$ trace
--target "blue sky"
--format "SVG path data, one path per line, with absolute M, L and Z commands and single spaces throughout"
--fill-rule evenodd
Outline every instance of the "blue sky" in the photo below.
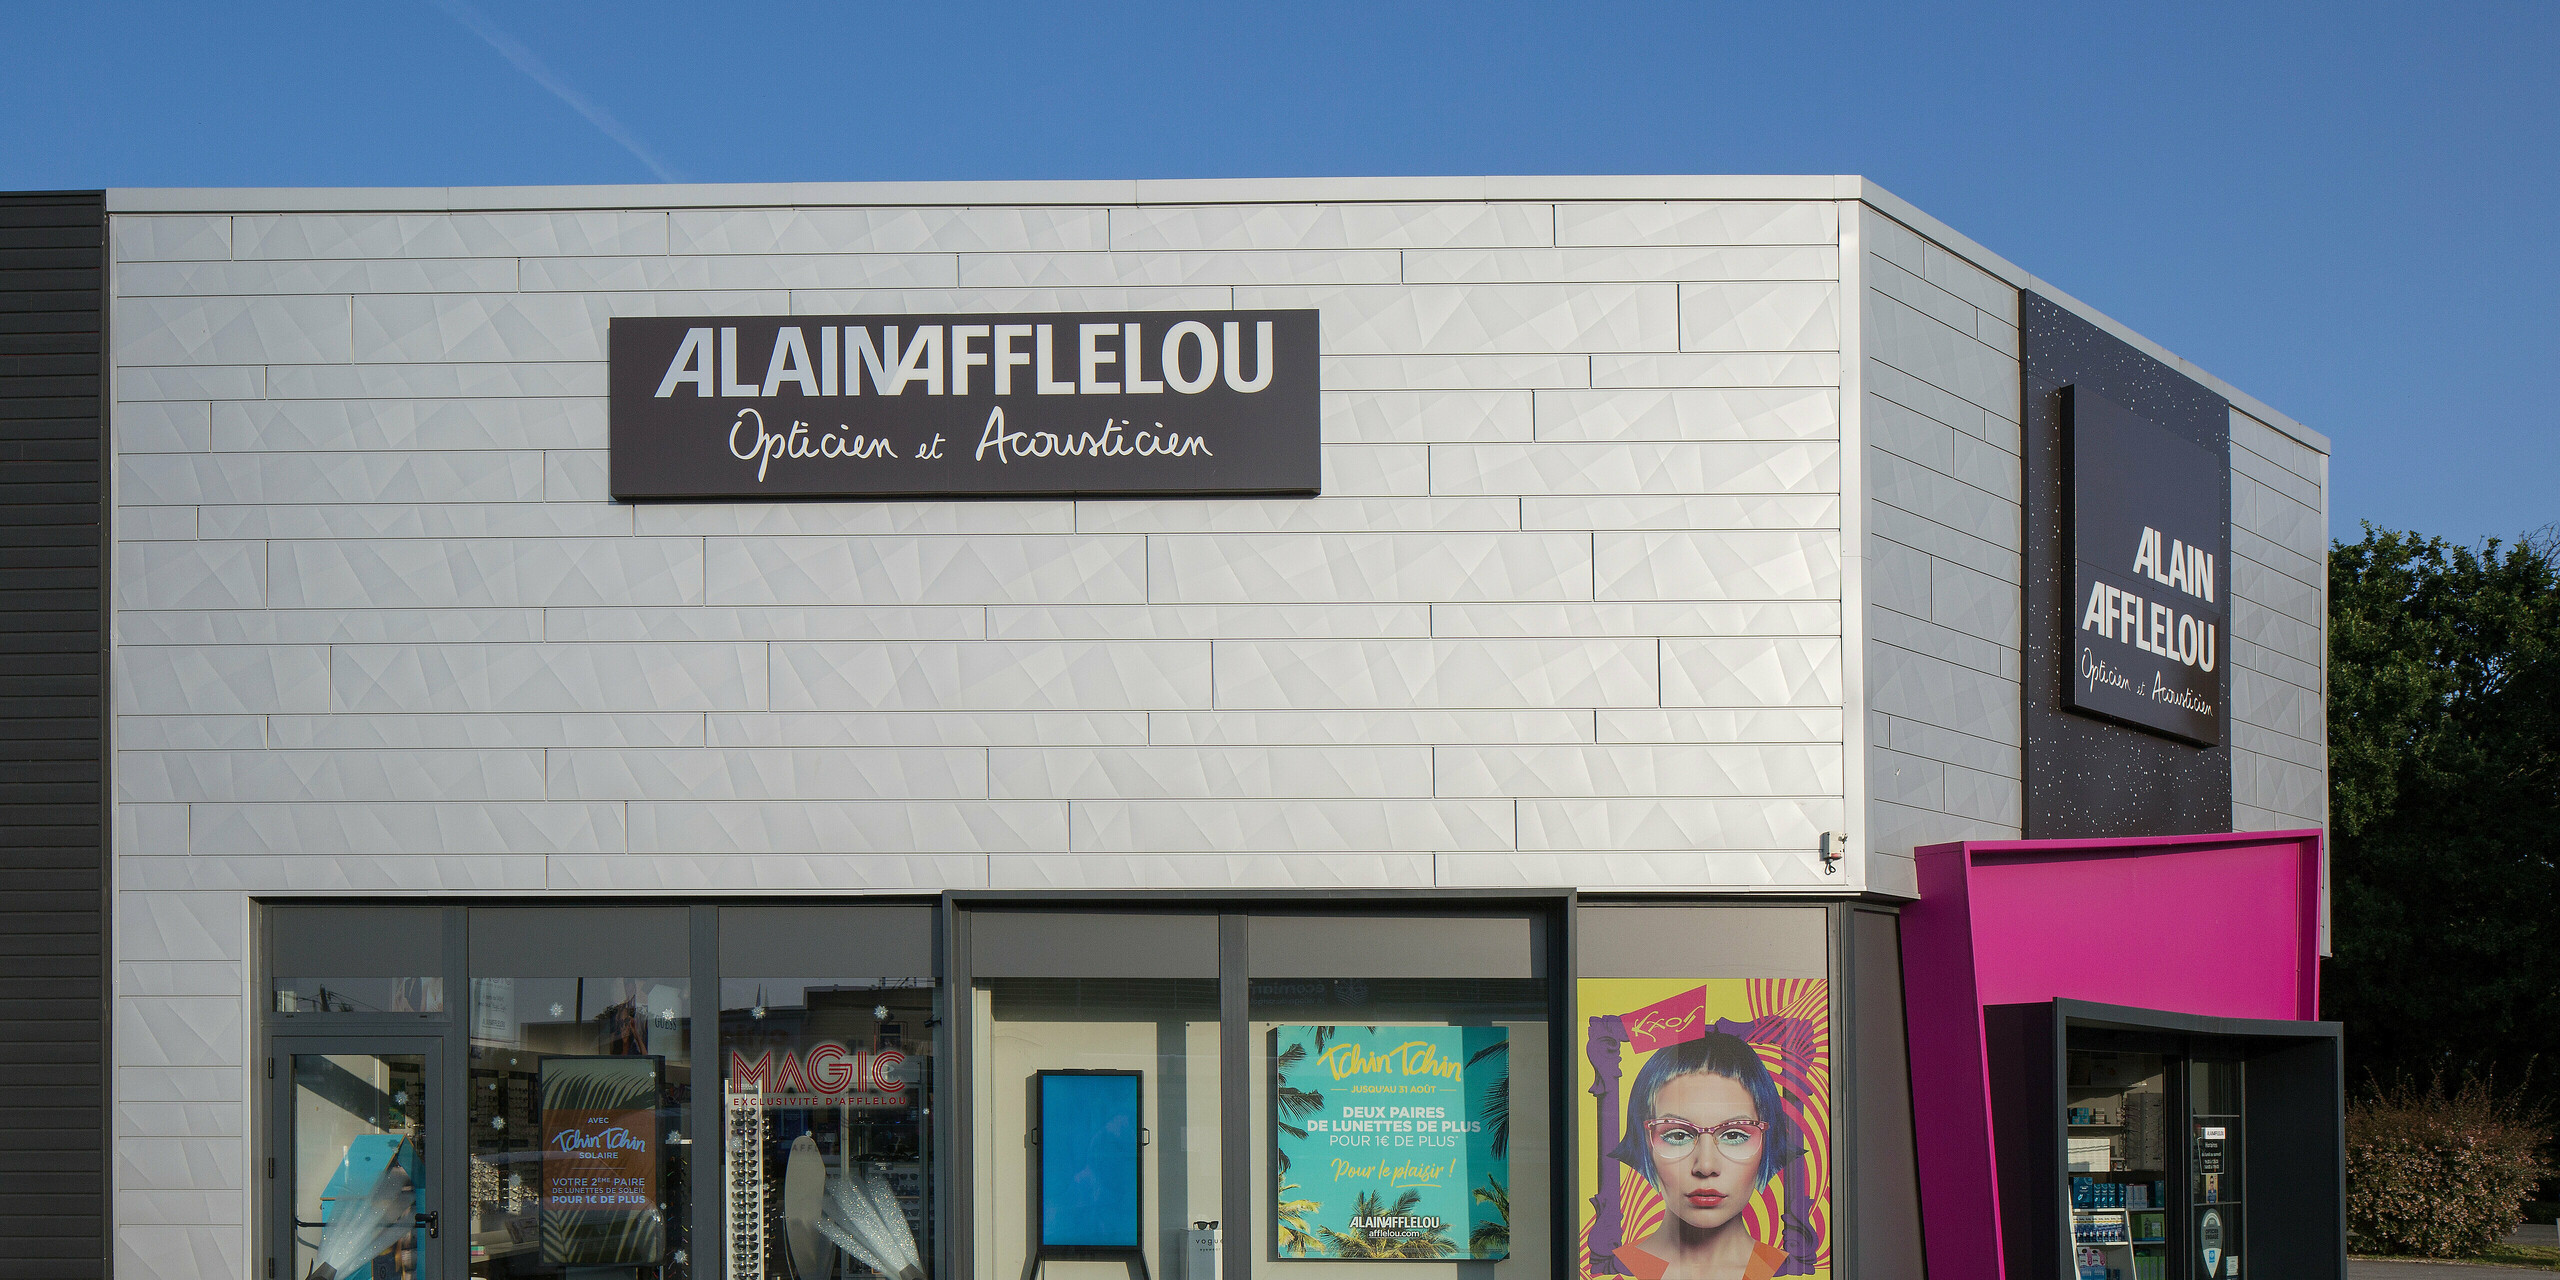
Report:
M 548 184 L 609 182 L 1530 173 L 1863 173 L 1979 241 L 2335 439 L 2333 532 L 2353 536 L 2360 519 L 2473 541 L 2559 521 L 2560 236 L 2554 236 L 2560 119 L 2548 89 L 2560 4 L 2158 6 L 1801 4 L 511 5 L 484 0 L 379 0 L 365 4 L 11 5 L 0 42 L 0 187 Z

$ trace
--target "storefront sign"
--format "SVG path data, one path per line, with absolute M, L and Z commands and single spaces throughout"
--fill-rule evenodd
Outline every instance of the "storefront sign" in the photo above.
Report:
M 1280 1026 L 1272 1034 L 1275 1201 L 1272 1257 L 1404 1261 L 1505 1258 L 1509 1255 L 1509 1042 L 1506 1028 L 1430 1026 Z
M 2073 576 L 2074 642 L 2067 686 L 2068 707 L 2208 746 L 2221 742 L 2229 573 L 2226 515 L 2228 461 L 2078 386 L 2064 389 Z
M 1586 1032 L 1578 1083 L 1581 1147 L 1575 1154 L 1581 1242 L 1577 1275 L 1587 1280 L 1620 1275 L 1652 1280 L 1679 1273 L 1702 1248 L 1742 1250 L 1750 1259 L 1744 1275 L 1830 1275 L 1829 1024 L 1828 984 L 1822 979 L 1607 979 L 1584 979 L 1577 984 L 1577 1022 Z
M 657 1112 L 664 1059 L 656 1057 L 551 1057 L 540 1061 L 539 1080 L 542 1196 L 540 1238 L 545 1265 L 648 1265 L 662 1260 L 666 1234 L 658 1203 L 662 1158 Z
M 729 1079 L 732 1090 L 754 1089 L 758 1105 L 767 1108 L 846 1106 L 861 1108 L 901 1108 L 908 1105 L 904 1072 L 908 1057 L 901 1050 L 854 1051 L 832 1041 L 821 1041 L 804 1051 L 764 1049 L 751 1059 L 735 1048 L 729 1053 Z
M 609 325 L 611 492 L 621 499 L 1313 493 L 1320 487 L 1317 312 L 1289 311 L 738 317 L 616 317 Z

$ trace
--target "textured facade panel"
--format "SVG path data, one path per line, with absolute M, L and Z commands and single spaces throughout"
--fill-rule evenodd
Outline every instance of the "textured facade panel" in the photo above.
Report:
M 1216 704 L 1223 708 L 1472 708 L 1658 705 L 1661 695 L 1656 642 L 1636 640 L 1495 640 L 1432 641 L 1216 642 Z
M 1325 394 L 1322 398 L 1322 438 L 1328 442 L 1355 443 L 1523 441 L 1531 438 L 1531 392 L 1369 392 Z
M 1841 755 L 1837 746 L 1756 744 L 1744 745 L 1662 745 L 1441 747 L 1432 756 L 1436 793 L 1443 796 L 1753 796 L 1838 794 L 1844 782 Z
M 988 795 L 988 756 L 984 751 L 917 748 L 724 748 L 546 750 L 549 798 L 563 800 L 691 800 L 981 798 Z
M 1439 604 L 1430 609 L 1430 634 L 1446 637 L 1546 636 L 1839 635 L 1841 612 L 1836 600 L 1809 602 L 1758 600 L 1744 601 L 1682 600 L 1658 602 Z
M 1839 423 L 1838 392 L 1833 388 L 1719 388 L 1711 389 L 1633 389 L 1535 392 L 1537 440 L 1558 442 L 1640 440 L 1837 439 Z
M 1384 249 L 1550 245 L 1554 243 L 1552 209 L 1544 204 L 1451 203 L 1439 204 L 1342 204 L 1159 206 L 1114 210 L 1110 236 L 1115 250 Z
M 1775 245 L 1644 246 L 1552 249 L 1518 248 L 1411 250 L 1404 254 L 1404 280 L 1415 283 L 1837 280 L 1838 249 L 1832 244 L 1779 244 Z
M 1323 314 L 1324 349 L 1337 356 L 1494 352 L 1670 351 L 1678 349 L 1678 294 L 1672 286 L 1652 284 L 1568 285 L 1248 287 L 1235 290 L 1235 305 L 1247 309 L 1318 308 Z
M 877 538 L 714 538 L 707 541 L 704 572 L 709 586 L 708 603 L 733 606 L 830 605 L 862 603 L 987 604 L 1138 602 L 1147 598 L 1146 546 L 1140 539 L 1120 537 L 979 537 Z
M 1512 804 L 1497 800 L 1305 800 L 1083 801 L 1070 806 L 1070 851 L 1078 853 L 1309 853 L 1505 849 L 1513 846 Z
M 1269 533 L 1475 531 L 1502 531 L 1520 527 L 1520 504 L 1515 500 L 1492 498 L 1327 497 L 1319 499 L 1255 500 L 1166 500 L 1080 503 L 1074 517 L 1077 529 L 1090 533 Z M 1427 457 L 1426 449 L 1400 448 L 1393 455 L 1420 461 Z M 1347 450 L 1339 446 L 1326 449 L 1328 455 L 1343 455 Z
M 1430 744 L 1474 742 L 1530 743 L 1591 741 L 1593 729 L 1589 712 L 1548 710 L 1492 711 L 1277 711 L 1159 712 L 1148 716 L 1148 740 L 1154 744 L 1182 746 L 1368 744 Z
M 1714 494 L 1737 493 L 1792 494 L 1835 492 L 1839 485 L 1839 449 L 1834 443 L 1755 442 L 1657 443 L 1433 446 L 1429 458 L 1431 491 L 1436 494 Z
M 1782 244 L 1836 245 L 1839 240 L 1838 207 L 1828 202 L 1687 201 L 1569 204 L 1556 206 L 1556 243 L 1560 245 L 1755 245 Z
M 330 659 L 328 706 L 306 709 L 350 712 L 657 711 L 762 709 L 766 695 L 766 646 L 759 644 L 609 644 L 553 643 L 476 645 L 355 645 L 337 647 Z
M 1740 637 L 1669 639 L 1661 643 L 1663 706 L 1839 706 L 1844 695 L 1841 642 L 1836 638 Z
M 1841 589 L 1841 556 L 1838 535 L 1831 533 L 1720 531 L 1694 532 L 1649 531 L 1594 534 L 1594 593 L 1605 600 L 1747 599 L 1752 600 L 1837 600 Z
M 1278 249 L 1205 252 L 1154 250 L 1093 253 L 973 253 L 958 255 L 959 285 L 971 288 L 1080 288 L 1117 286 L 1172 287 L 1393 283 L 1401 278 L 1401 254 L 1379 250 L 1351 251 Z
M 223 297 L 137 298 L 120 302 L 114 318 L 114 360 L 124 365 L 216 365 L 343 362 L 351 358 L 347 297 Z
M 1099 250 L 1107 247 L 1108 219 L 1105 210 L 1046 208 L 748 209 L 729 211 L 679 211 L 671 216 L 669 252 L 677 254 L 801 254 Z
M 913 644 L 845 642 L 771 645 L 773 711 L 1098 710 L 1206 707 L 1210 681 L 1210 644 L 1203 642 Z
M 944 288 L 959 284 L 955 255 L 879 253 L 815 255 L 719 255 L 621 258 L 605 257 L 528 258 L 521 261 L 521 290 L 569 293 L 805 289 Z
M 1591 540 L 1564 534 L 1435 534 L 1199 535 L 1151 537 L 1146 579 L 1150 599 L 1174 603 L 1314 603 L 1377 600 L 1435 601 L 1588 598 L 1592 590 Z
M 595 211 L 550 213 L 358 214 L 243 215 L 233 218 L 233 258 L 248 259 L 525 257 L 576 254 L 666 254 L 669 250 L 665 213 Z
M 1432 751 L 1421 747 L 1293 747 L 1265 746 L 1218 748 L 1194 745 L 1173 747 L 1044 749 L 998 748 L 986 754 L 992 795 L 1002 799 L 1138 800 L 1234 797 L 1320 798 L 1425 797 L 1434 794 Z
M 171 296 L 473 292 L 505 291 L 519 287 L 518 262 L 505 258 L 452 258 L 448 259 L 376 259 L 205 261 L 125 264 L 117 268 L 116 283 L 121 297 Z
M 641 603 L 674 605 L 702 602 L 705 564 L 701 542 L 691 539 L 518 539 L 474 540 L 429 539 L 297 541 L 270 543 L 271 597 L 278 607 L 329 609 L 561 606 Z
M 1235 854 L 1077 854 L 1031 857 L 998 855 L 988 858 L 991 887 L 1019 890 L 1132 889 L 1350 889 L 1428 887 L 1434 883 L 1431 854 L 1334 852 L 1314 855 L 1275 853 Z
M 989 638 L 1001 640 L 1060 639 L 1184 639 L 1426 636 L 1431 633 L 1430 607 L 1422 603 L 1298 604 L 1175 604 L 1081 606 L 1032 606 L 988 609 L 983 613 Z
M 268 855 L 328 855 L 313 859 L 316 868 L 347 855 L 455 855 L 620 850 L 626 840 L 623 807 L 614 804 L 437 802 L 392 804 L 366 803 L 195 804 L 189 807 L 188 850 L 193 854 L 235 858 Z
M 702 855 L 758 853 L 861 854 L 949 854 L 1063 851 L 1067 846 L 1067 805 L 1062 802 L 651 802 L 630 804 L 630 852 L 635 854 Z
M 598 401 L 523 398 L 455 400 L 250 401 L 226 402 L 212 409 L 211 449 L 236 452 L 359 452 L 421 450 L 509 450 L 604 447 L 608 439 L 605 406 Z
M 1679 295 L 1681 350 L 1695 351 L 1837 351 L 1840 346 L 1840 306 L 1837 286 L 1820 282 L 1713 282 L 1681 285 Z

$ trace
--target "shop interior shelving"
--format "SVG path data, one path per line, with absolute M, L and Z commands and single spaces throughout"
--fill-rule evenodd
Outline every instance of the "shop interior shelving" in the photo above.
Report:
M 2165 1280 L 2167 1272 L 2166 1213 L 2160 1201 L 2168 1186 L 2168 1123 L 2165 1063 L 2155 1054 L 2071 1052 L 2065 1089 L 2067 1164 L 2075 1193 L 2067 1210 L 2078 1280 Z

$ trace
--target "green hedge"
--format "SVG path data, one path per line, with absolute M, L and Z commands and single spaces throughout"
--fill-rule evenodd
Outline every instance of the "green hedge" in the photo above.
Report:
M 2448 1092 L 2440 1072 L 2422 1088 L 2404 1077 L 2386 1087 L 2377 1082 L 2346 1109 L 2347 1201 L 2349 1232 L 2358 1251 L 2438 1257 L 2470 1257 L 2492 1248 L 2524 1222 L 2524 1208 L 2547 1170 L 2541 1157 L 2552 1136 L 2545 1107 L 2525 1102 L 2523 1089 L 2500 1092 L 2491 1077 L 2466 1075 L 2460 1086 Z

